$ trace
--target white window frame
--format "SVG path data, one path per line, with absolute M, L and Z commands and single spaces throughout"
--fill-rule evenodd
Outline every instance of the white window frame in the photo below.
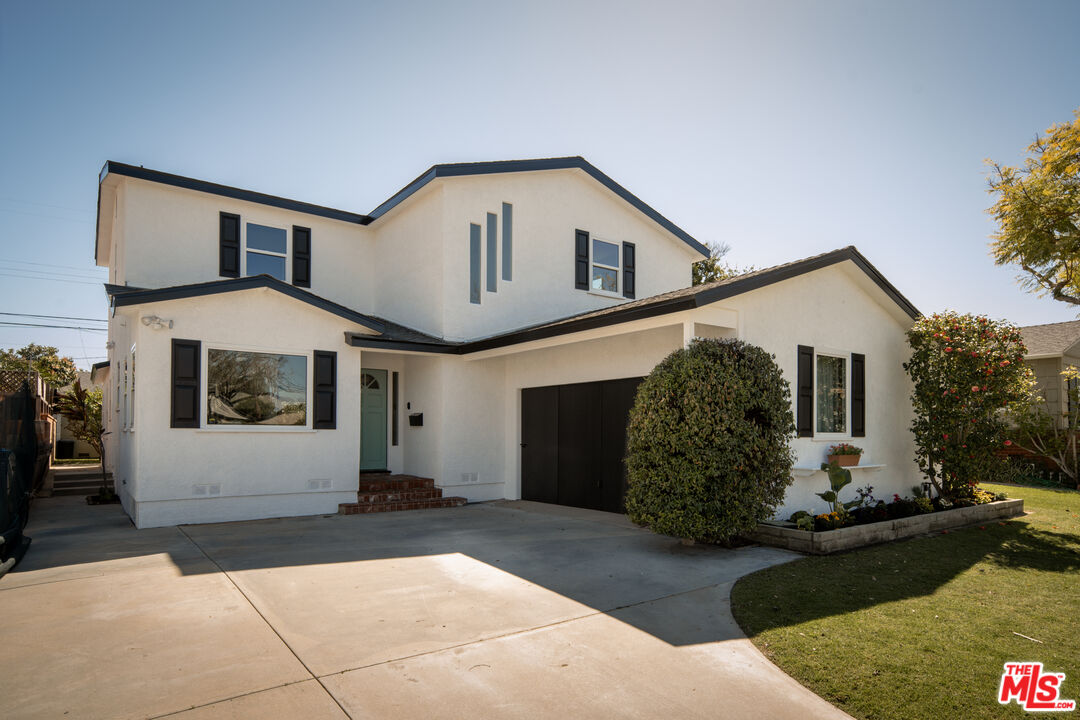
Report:
M 134 432 L 135 428 L 136 405 L 135 400 L 135 368 L 136 346 L 134 343 L 130 349 L 130 379 L 129 398 L 128 402 L 129 406 L 129 411 L 128 428 L 129 432 Z
M 122 363 L 123 370 L 122 375 L 122 420 L 121 425 L 122 431 L 126 432 L 129 428 L 129 400 L 128 377 L 128 358 L 125 356 Z
M 307 349 L 236 345 L 224 343 L 212 343 L 204 342 L 201 350 L 200 397 L 201 407 L 199 425 L 199 432 L 226 433 L 312 433 L 317 432 L 312 428 L 313 394 L 313 364 L 314 350 Z M 280 355 L 302 356 L 306 358 L 306 417 L 304 426 L 240 425 L 217 425 L 207 423 L 209 372 L 208 354 L 210 350 L 219 350 Z
M 248 220 L 241 217 L 241 232 L 242 236 L 241 251 L 241 277 L 248 277 L 248 253 L 250 252 L 271 257 L 281 257 L 285 259 L 285 277 L 281 280 L 291 285 L 292 259 L 292 234 L 291 227 L 285 226 L 275 223 L 252 220 Z M 284 254 L 258 249 L 248 248 L 247 226 L 253 224 L 284 231 L 286 239 L 286 248 Z
M 589 293 L 609 297 L 621 298 L 623 251 L 622 244 L 599 237 L 590 236 L 589 252 Z M 593 267 L 614 271 L 616 278 L 616 288 L 615 292 L 593 288 Z M 618 258 L 617 265 L 613 266 L 596 261 L 593 243 L 602 242 L 615 246 Z
M 822 349 L 815 348 L 813 363 L 813 423 L 814 439 L 826 442 L 846 441 L 852 439 L 851 430 L 852 423 L 851 410 L 851 352 L 826 348 Z M 823 356 L 843 359 L 845 363 L 844 377 L 845 383 L 845 428 L 843 432 L 823 432 L 818 430 L 818 356 Z

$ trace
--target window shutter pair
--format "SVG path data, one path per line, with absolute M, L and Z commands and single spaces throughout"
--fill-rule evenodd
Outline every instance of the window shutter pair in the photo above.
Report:
M 172 348 L 170 428 L 200 428 L 201 388 L 200 380 L 201 364 L 201 342 L 192 340 L 173 339 Z M 312 423 L 314 429 L 336 429 L 336 353 L 331 351 L 314 351 L 314 369 Z
M 240 235 L 240 215 L 222 212 L 219 216 L 219 276 L 234 278 L 240 277 L 241 260 Z M 293 285 L 300 287 L 310 288 L 311 272 L 311 232 L 309 228 L 293 226 Z
M 796 421 L 798 437 L 813 437 L 814 433 L 813 421 L 814 395 L 814 347 L 799 345 L 797 349 L 797 366 Z M 851 436 L 856 437 L 865 437 L 865 416 L 866 412 L 865 387 L 865 355 L 852 353 L 851 358 Z
M 589 290 L 589 232 L 582 230 L 575 230 L 575 289 L 582 290 Z M 624 242 L 622 246 L 622 280 L 623 296 L 629 299 L 635 299 L 636 249 L 634 243 Z

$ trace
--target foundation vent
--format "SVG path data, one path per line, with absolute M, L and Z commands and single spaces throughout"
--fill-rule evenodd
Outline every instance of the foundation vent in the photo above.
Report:
M 197 484 L 193 486 L 193 495 L 205 497 L 212 496 L 219 496 L 221 493 L 221 484 Z
M 461 473 L 461 484 L 473 484 L 478 482 L 478 472 L 470 472 L 468 473 Z
M 331 479 L 309 479 L 307 482 L 307 486 L 309 490 L 326 490 L 331 489 L 332 485 Z

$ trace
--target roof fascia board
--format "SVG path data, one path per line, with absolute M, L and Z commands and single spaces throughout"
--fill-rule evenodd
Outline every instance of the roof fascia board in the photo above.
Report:
M 460 354 L 461 345 L 449 343 L 445 344 L 405 341 L 383 340 L 346 331 L 346 345 L 378 351 L 399 352 L 406 352 L 412 354 Z
M 363 326 L 380 333 L 385 332 L 385 325 L 368 316 L 349 309 L 308 292 L 265 275 L 260 275 L 191 285 L 154 289 L 131 290 L 113 285 L 106 285 L 106 291 L 112 298 L 116 307 L 208 296 L 230 292 L 261 288 L 268 288 Z
M 233 199 L 265 205 L 354 224 L 366 225 L 372 220 L 368 216 L 281 197 L 143 168 L 107 160 L 99 176 L 99 187 L 109 174 L 118 175 L 216 195 Z

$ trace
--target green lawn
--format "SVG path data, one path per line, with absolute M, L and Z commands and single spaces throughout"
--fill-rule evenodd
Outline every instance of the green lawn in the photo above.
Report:
M 1008 661 L 1042 661 L 1045 671 L 1067 673 L 1061 698 L 1080 700 L 1080 491 L 985 484 L 986 489 L 1025 499 L 1026 517 L 824 557 L 808 557 L 747 576 L 732 588 L 732 610 L 738 622 L 763 654 L 805 686 L 857 718 L 987 718 L 1027 716 L 1015 703 L 1003 707 L 995 700 L 1003 664 Z

